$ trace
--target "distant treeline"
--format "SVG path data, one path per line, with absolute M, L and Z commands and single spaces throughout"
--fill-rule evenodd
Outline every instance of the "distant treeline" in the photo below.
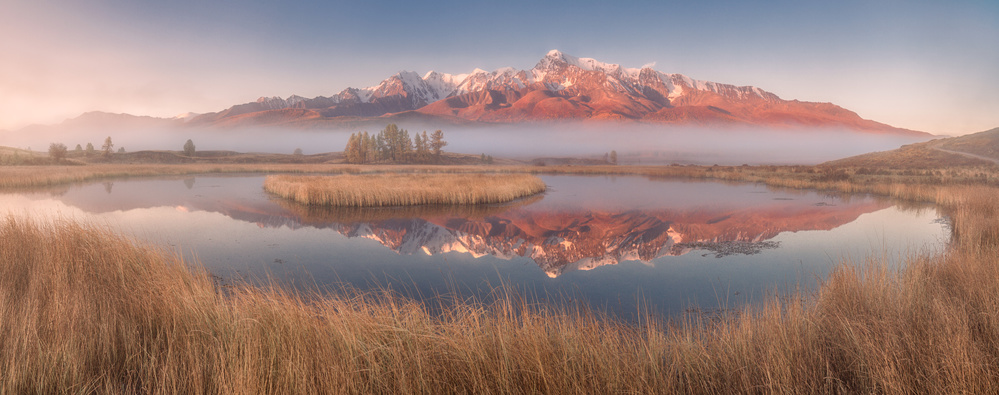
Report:
M 427 132 L 417 133 L 411 138 L 408 131 L 400 128 L 394 124 L 389 124 L 376 135 L 371 135 L 367 132 L 352 133 L 344 150 L 346 162 L 360 164 L 387 161 L 398 163 L 440 163 L 441 159 L 442 148 L 449 143 L 445 142 L 442 130 L 436 130 L 428 136 Z

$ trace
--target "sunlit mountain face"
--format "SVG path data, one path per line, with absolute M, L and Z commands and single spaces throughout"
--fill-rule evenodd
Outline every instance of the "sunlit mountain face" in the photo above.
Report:
M 894 127 L 859 117 L 856 113 L 832 104 L 786 100 L 755 86 L 740 86 L 693 79 L 681 74 L 660 72 L 650 67 L 630 68 L 552 50 L 531 69 L 523 70 L 507 67 L 492 71 L 477 69 L 469 73 L 454 75 L 432 71 L 422 75 L 412 72 L 400 72 L 371 87 L 362 89 L 347 88 L 335 95 L 309 98 L 294 95 L 287 98 L 263 97 L 254 102 L 236 105 L 219 112 L 184 118 L 192 125 L 257 126 L 261 125 L 298 127 L 323 125 L 333 121 L 356 122 L 359 118 L 386 117 L 391 120 L 455 123 L 502 123 L 595 120 L 635 121 L 654 124 L 747 125 L 774 127 L 810 127 L 839 128 L 870 133 L 922 137 L 929 134 Z

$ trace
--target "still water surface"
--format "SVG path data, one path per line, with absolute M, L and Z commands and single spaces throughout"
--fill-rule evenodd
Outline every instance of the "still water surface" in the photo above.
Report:
M 222 279 L 242 278 L 257 282 L 269 275 L 288 285 L 309 288 L 346 283 L 359 288 L 387 287 L 418 297 L 454 291 L 482 295 L 502 283 L 547 299 L 580 300 L 623 316 L 634 314 L 639 305 L 671 316 L 690 309 L 733 308 L 793 287 L 811 288 L 843 259 L 859 264 L 872 255 L 897 266 L 905 255 L 942 249 L 950 233 L 932 206 L 901 207 L 887 200 L 865 196 L 834 196 L 812 191 L 771 190 L 761 185 L 647 179 L 639 176 L 541 176 L 551 189 L 546 194 L 502 206 L 390 209 L 308 209 L 272 196 L 262 190 L 263 175 L 116 180 L 26 192 L 0 194 L 0 205 L 12 213 L 43 217 L 67 217 L 104 224 L 197 260 Z

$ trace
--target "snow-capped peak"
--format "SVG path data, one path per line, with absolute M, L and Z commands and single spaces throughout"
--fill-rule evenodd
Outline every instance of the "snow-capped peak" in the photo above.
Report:
M 601 62 L 591 58 L 579 58 L 553 48 L 530 71 L 506 67 L 490 71 L 477 68 L 466 74 L 450 74 L 430 71 L 422 75 L 409 71 L 401 71 L 373 86 L 361 89 L 348 88 L 333 96 L 308 99 L 294 94 L 286 99 L 279 97 L 260 97 L 253 108 L 269 110 L 303 106 L 310 108 L 323 108 L 330 105 L 349 102 L 370 103 L 380 98 L 398 96 L 405 98 L 409 103 L 408 108 L 415 109 L 452 96 L 487 90 L 521 90 L 539 83 L 546 89 L 558 91 L 569 89 L 593 89 L 586 82 L 598 81 L 583 74 L 595 72 L 605 74 L 606 78 L 602 79 L 603 88 L 625 93 L 639 95 L 651 88 L 671 101 L 685 94 L 688 89 L 708 91 L 739 99 L 752 97 L 779 100 L 777 96 L 752 86 L 740 87 L 697 80 L 678 74 L 667 74 L 653 70 L 655 63 L 648 63 L 638 68 L 624 68 L 618 64 Z
M 423 76 L 423 80 L 427 81 L 429 83 L 436 81 L 440 81 L 441 83 L 455 85 L 455 86 L 463 81 L 469 74 L 462 74 L 454 75 L 445 73 L 441 73 L 434 71 L 430 71 Z
M 286 104 L 289 106 L 295 106 L 300 103 L 308 100 L 307 98 L 297 95 L 292 95 L 285 99 Z
M 505 67 L 489 72 L 477 68 L 464 79 L 455 89 L 455 94 L 460 94 L 479 91 L 489 89 L 521 89 L 527 86 L 532 82 L 527 74 L 511 67 Z
M 276 96 L 268 97 L 262 96 L 258 98 L 256 102 L 259 103 L 277 102 L 285 100 L 280 97 Z
M 271 97 L 261 97 L 255 102 L 261 105 L 270 110 L 281 109 L 289 107 L 289 106 L 286 100 L 282 98 L 277 96 Z
M 586 71 L 598 71 L 617 76 L 622 70 L 621 66 L 617 64 L 606 63 L 598 61 L 592 58 L 579 58 L 564 53 L 556 49 L 552 49 L 544 58 L 540 60 L 532 71 L 535 76 L 540 80 L 546 75 L 552 72 L 560 71 L 568 66 L 574 66 Z
M 406 96 L 415 104 L 424 105 L 450 96 L 460 81 L 464 79 L 466 75 L 453 75 L 431 71 L 422 76 L 412 71 L 402 71 L 383 81 L 378 85 L 359 90 L 358 96 L 364 103 L 376 98 L 399 94 Z

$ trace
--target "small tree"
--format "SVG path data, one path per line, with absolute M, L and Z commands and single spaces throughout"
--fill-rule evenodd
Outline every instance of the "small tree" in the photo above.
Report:
M 52 159 L 57 163 L 62 161 L 66 156 L 67 152 L 67 148 L 64 144 L 60 143 L 51 143 L 49 149 L 49 154 Z
M 439 163 L 441 159 L 442 148 L 449 144 L 444 140 L 443 131 L 439 129 L 434 132 L 431 135 L 430 147 L 435 157 L 435 161 Z
M 412 140 L 407 130 L 401 129 L 398 136 L 397 145 L 397 160 L 406 163 L 411 162 L 412 158 L 413 144 Z
M 95 151 L 95 149 L 92 143 L 88 143 L 86 147 L 86 151 L 85 155 L 89 157 L 90 156 L 94 155 Z
M 74 150 L 74 151 L 78 154 L 82 153 L 83 149 L 81 145 L 79 144 L 77 144 Z
M 105 140 L 105 141 L 102 147 L 102 155 L 106 158 L 110 158 L 112 154 L 114 145 L 110 136 L 108 136 Z
M 124 154 L 126 152 L 124 148 L 125 147 L 120 147 L 118 151 L 116 151 L 120 154 Z
M 344 149 L 344 154 L 346 162 L 351 163 L 361 163 L 360 152 L 360 142 L 358 137 L 356 133 L 352 133 Z
M 420 163 L 425 162 L 427 155 L 429 152 L 425 141 L 420 133 L 415 133 L 415 138 L 414 136 L 413 142 L 415 150 L 414 157 L 414 161 Z
M 192 157 L 195 156 L 196 151 L 196 147 L 191 139 L 188 139 L 185 143 L 183 147 L 184 152 L 186 156 Z
M 303 156 L 303 152 L 301 148 L 296 148 L 293 153 L 294 156 Z
M 618 160 L 618 155 L 616 151 L 617 150 L 612 150 L 609 155 L 609 160 L 611 164 L 617 164 Z
M 362 136 L 362 143 L 363 147 L 361 147 L 363 152 L 362 156 L 365 163 L 369 163 L 378 159 L 378 144 L 377 139 L 375 135 L 370 135 L 366 130 Z

